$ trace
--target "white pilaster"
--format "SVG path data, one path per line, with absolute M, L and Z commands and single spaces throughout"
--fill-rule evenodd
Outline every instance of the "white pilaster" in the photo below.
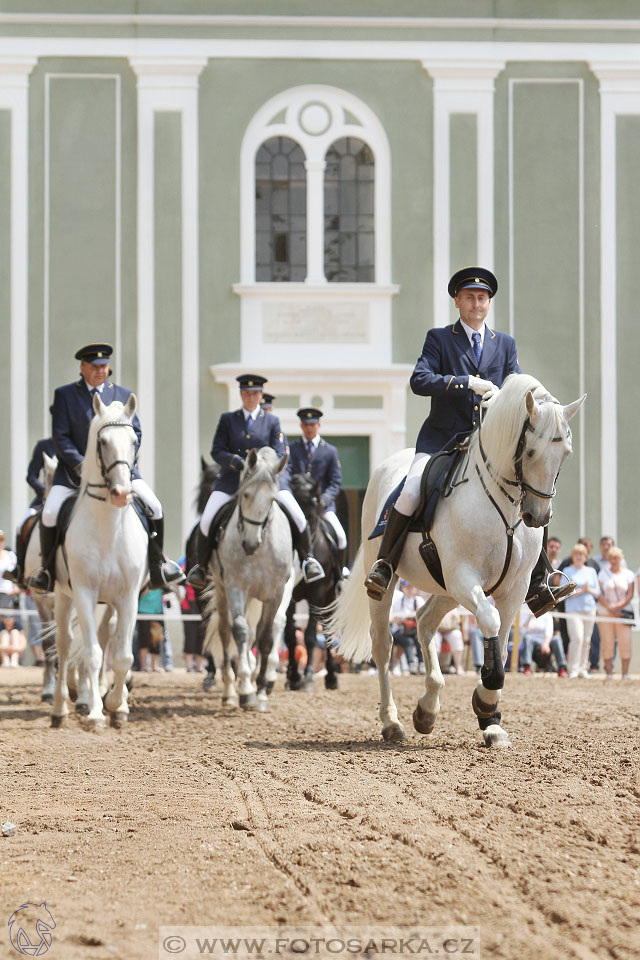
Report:
M 450 115 L 455 114 L 475 114 L 477 118 L 477 263 L 491 269 L 494 261 L 494 81 L 506 64 L 502 61 L 485 61 L 425 60 L 421 64 L 432 78 L 434 87 L 434 325 L 443 326 L 449 322 L 449 306 L 446 294 L 447 284 L 452 271 L 450 260 Z
M 324 269 L 324 172 L 327 163 L 323 160 L 308 160 L 304 163 L 307 174 L 307 271 L 306 282 L 310 284 L 326 284 Z
M 592 62 L 588 64 L 600 83 L 600 106 L 601 128 L 600 132 L 601 168 L 600 173 L 601 195 L 600 229 L 601 243 L 600 275 L 601 301 L 601 528 L 617 539 L 618 461 L 617 418 L 617 331 L 616 327 L 617 257 L 616 218 L 617 187 L 616 178 L 616 120 L 618 115 L 640 115 L 640 65 L 636 62 Z
M 182 124 L 182 374 L 182 529 L 186 532 L 193 521 L 190 493 L 197 484 L 199 476 L 199 292 L 198 193 L 198 92 L 199 76 L 207 61 L 201 58 L 132 58 L 130 63 L 137 75 L 138 101 L 138 224 L 137 247 L 138 281 L 138 391 L 144 430 L 144 441 L 141 451 L 142 468 L 148 483 L 153 486 L 155 477 L 155 314 L 154 291 L 154 113 L 164 111 L 180 113 Z
M 28 176 L 28 98 L 29 76 L 37 61 L 31 57 L 1 57 L 0 62 L 0 109 L 11 111 L 11 165 L 10 188 L 11 193 L 10 280 L 10 391 L 11 395 L 10 414 L 11 436 L 10 442 L 11 486 L 11 532 L 15 529 L 26 508 L 25 472 L 29 457 L 28 442 Z

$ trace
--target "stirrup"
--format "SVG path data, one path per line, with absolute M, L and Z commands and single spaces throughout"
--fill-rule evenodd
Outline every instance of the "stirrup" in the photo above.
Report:
M 545 582 L 541 583 L 533 597 L 526 601 L 532 614 L 537 618 L 554 609 L 556 605 L 573 595 L 578 585 L 574 582 L 568 579 L 565 574 L 567 582 L 561 586 L 553 587 Z
M 208 586 L 211 579 L 210 575 L 207 572 L 200 564 L 196 563 L 189 571 L 186 577 L 186 584 L 193 587 L 194 589 L 201 590 Z
M 394 570 L 390 562 L 382 558 L 378 558 L 374 563 L 364 583 L 369 597 L 375 600 L 381 600 L 388 589 L 394 576 Z
M 41 567 L 37 572 L 29 577 L 27 583 L 28 589 L 35 593 L 45 595 L 52 592 L 53 588 L 53 582 L 50 572 L 45 567 Z
M 153 575 L 151 569 L 149 572 L 149 578 L 152 583 L 157 583 L 160 585 L 155 589 L 162 589 L 163 586 L 170 587 L 183 583 L 186 579 L 184 573 L 178 564 L 174 561 L 170 559 L 164 559 L 161 565 L 155 572 L 158 576 Z
M 316 558 L 309 556 L 302 563 L 302 572 L 305 583 L 312 583 L 325 578 L 325 573 L 323 567 Z M 318 570 L 315 575 L 307 573 L 309 566 L 313 566 L 314 564 L 317 566 Z

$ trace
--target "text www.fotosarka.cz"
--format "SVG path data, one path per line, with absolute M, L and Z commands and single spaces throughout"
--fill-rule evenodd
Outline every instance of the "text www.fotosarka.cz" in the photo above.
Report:
M 210 957 L 219 960 L 262 960 L 271 957 L 293 958 L 364 957 L 370 960 L 380 957 L 437 957 L 480 958 L 480 931 L 478 927 L 457 925 L 432 927 L 396 925 L 392 926 L 291 927 L 165 926 L 159 928 L 159 960 L 179 957 L 183 960 Z

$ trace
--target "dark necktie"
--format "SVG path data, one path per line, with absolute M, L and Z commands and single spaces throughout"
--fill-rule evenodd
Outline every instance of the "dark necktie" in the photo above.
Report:
M 477 332 L 472 333 L 473 350 L 477 366 L 478 364 L 479 367 L 482 355 L 482 350 L 481 335 Z
M 307 452 L 307 458 L 308 464 L 311 460 L 313 451 L 313 445 L 312 441 L 308 441 L 306 442 Z

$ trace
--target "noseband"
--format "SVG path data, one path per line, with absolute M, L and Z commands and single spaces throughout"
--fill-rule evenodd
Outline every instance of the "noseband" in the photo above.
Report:
M 130 482 L 133 478 L 137 459 L 137 452 L 131 465 L 128 460 L 118 459 L 106 466 L 103 456 L 101 446 L 101 435 L 103 431 L 112 427 L 128 427 L 133 429 L 132 423 L 128 421 L 112 421 L 104 424 L 99 429 L 97 433 L 96 444 L 96 452 L 101 474 L 104 481 L 103 483 L 87 483 L 87 496 L 106 502 L 107 497 L 94 494 L 88 488 L 91 487 L 111 490 L 111 484 L 109 480 L 109 474 L 112 469 L 118 465 L 125 465 L 129 470 L 129 475 Z
M 239 490 L 238 501 L 238 509 L 239 517 L 237 525 L 238 532 L 242 534 L 244 531 L 244 523 L 254 526 L 259 527 L 261 532 L 263 532 L 269 521 L 272 514 L 273 500 L 263 521 L 249 519 L 243 515 L 240 494 Z

